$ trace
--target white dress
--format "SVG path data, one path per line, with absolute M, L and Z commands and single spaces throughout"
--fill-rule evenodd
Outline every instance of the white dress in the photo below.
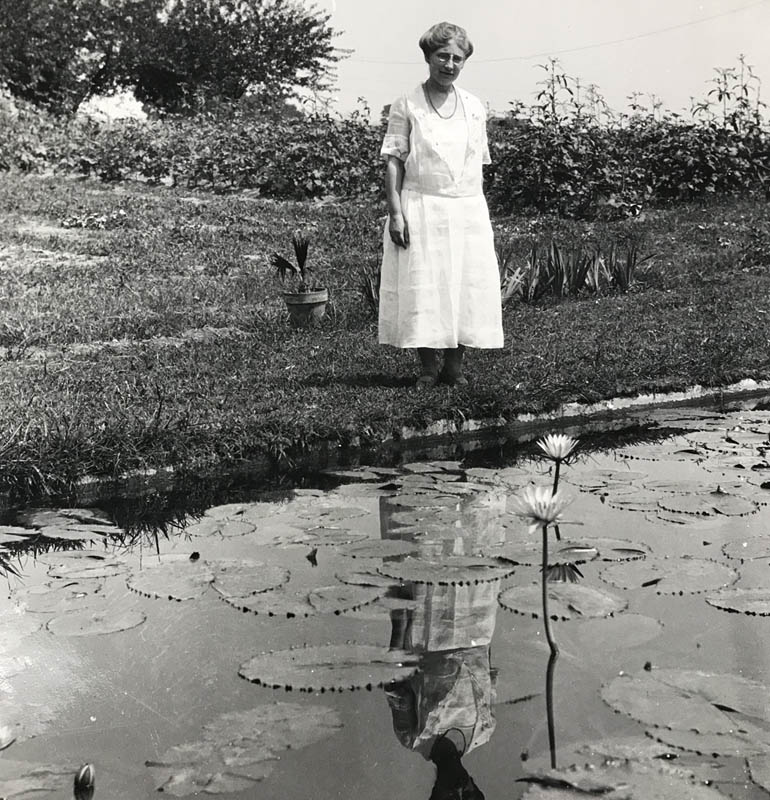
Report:
M 443 119 L 430 107 L 422 85 L 398 99 L 391 106 L 388 127 L 381 151 L 383 157 L 395 155 L 406 163 L 400 201 L 411 239 L 406 249 L 395 246 L 385 225 L 379 315 L 379 342 L 403 348 L 454 348 L 461 345 L 479 348 L 503 347 L 502 315 L 498 267 L 491 224 L 482 188 L 482 164 L 490 162 L 487 142 L 485 109 L 477 97 L 457 88 L 458 107 L 451 119 Z

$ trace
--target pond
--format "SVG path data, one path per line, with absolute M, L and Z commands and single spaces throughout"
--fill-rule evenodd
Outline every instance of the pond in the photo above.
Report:
M 517 514 L 517 500 L 528 485 L 552 487 L 555 466 L 534 446 L 499 464 L 483 453 L 456 460 L 432 460 L 327 472 L 322 484 L 214 505 L 171 526 L 125 531 L 103 507 L 18 509 L 0 529 L 0 554 L 7 584 L 0 610 L 0 791 L 7 798 L 72 798 L 75 773 L 86 762 L 95 766 L 95 792 L 83 780 L 74 796 L 114 798 L 209 795 L 225 798 L 490 798 L 556 800 L 597 795 L 609 798 L 762 798 L 770 791 L 770 495 L 770 411 L 756 405 L 734 411 L 672 410 L 651 436 L 600 445 L 582 438 L 575 456 L 560 465 L 559 489 L 571 497 L 556 530 L 550 525 L 548 602 L 559 658 L 551 658 L 542 620 L 541 531 Z

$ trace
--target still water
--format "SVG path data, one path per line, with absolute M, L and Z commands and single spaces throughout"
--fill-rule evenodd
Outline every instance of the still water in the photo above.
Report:
M 95 798 L 149 798 L 157 795 L 287 799 L 570 798 L 592 794 L 633 798 L 761 798 L 770 787 L 770 510 L 770 411 L 746 409 L 732 412 L 670 412 L 666 421 L 678 431 L 665 439 L 593 449 L 586 443 L 560 471 L 560 488 L 572 498 L 556 536 L 551 527 L 549 564 L 567 564 L 547 586 L 559 659 L 549 661 L 541 610 L 540 532 L 514 513 L 514 498 L 529 484 L 552 486 L 553 467 L 533 449 L 512 463 L 438 460 L 351 469 L 325 475 L 326 489 L 306 488 L 212 506 L 163 530 L 120 528 L 107 510 L 92 508 L 23 509 L 0 528 L 5 590 L 0 610 L 0 798 L 72 798 L 74 774 L 84 762 L 95 765 Z M 561 772 L 549 774 L 552 755 Z

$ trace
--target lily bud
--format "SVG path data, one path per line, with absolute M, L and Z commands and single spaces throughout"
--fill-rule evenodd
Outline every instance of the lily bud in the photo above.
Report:
M 88 763 L 80 767 L 74 779 L 74 794 L 75 800 L 90 800 L 93 798 L 95 785 L 95 769 L 92 764 Z

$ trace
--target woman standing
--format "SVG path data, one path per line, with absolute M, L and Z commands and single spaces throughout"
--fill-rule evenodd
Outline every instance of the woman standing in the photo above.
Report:
M 417 349 L 421 367 L 418 388 L 441 382 L 453 385 L 468 383 L 462 372 L 464 348 L 498 348 L 503 346 L 499 276 L 491 225 L 482 185 L 482 164 L 490 162 L 487 142 L 485 109 L 479 100 L 454 84 L 474 48 L 463 28 L 444 21 L 431 27 L 418 42 L 428 65 L 429 79 L 391 104 L 388 127 L 381 153 L 387 159 L 386 190 L 389 216 L 385 234 L 380 294 L 379 343 Z M 444 363 L 440 367 L 439 352 L 444 350 Z

